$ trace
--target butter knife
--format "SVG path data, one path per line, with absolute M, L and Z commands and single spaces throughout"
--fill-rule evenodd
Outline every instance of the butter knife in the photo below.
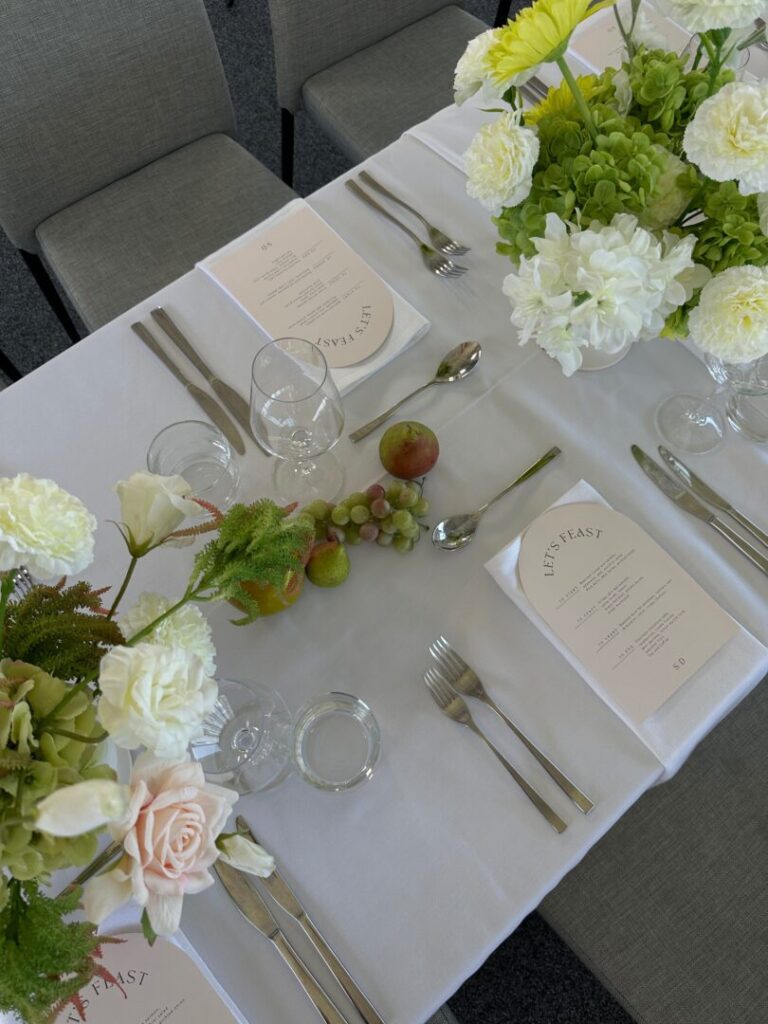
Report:
M 631 451 L 636 461 L 650 479 L 680 508 L 705 522 L 727 540 L 764 573 L 768 576 L 768 559 L 726 524 L 718 518 L 679 482 L 664 471 L 661 466 L 636 445 L 631 445 Z
M 249 437 L 251 433 L 249 404 L 235 389 L 217 377 L 201 357 L 168 313 L 162 306 L 151 310 L 151 316 L 169 338 L 204 377 L 225 408 L 232 414 Z
M 349 1020 L 338 1010 L 282 932 L 263 899 L 251 886 L 241 872 L 224 863 L 219 859 L 214 865 L 214 869 L 235 905 L 245 919 L 263 935 L 276 948 L 299 982 L 305 993 L 316 1008 L 326 1024 L 350 1024 Z
M 272 898 L 293 918 L 298 922 L 328 967 L 351 1000 L 367 1024 L 385 1024 L 384 1020 L 376 1010 L 344 967 L 321 934 L 292 890 L 276 869 L 269 877 L 260 879 L 261 884 L 266 888 Z M 245 820 L 239 815 L 236 820 L 238 831 L 258 843 Z
M 179 381 L 188 391 L 210 419 L 221 431 L 239 454 L 245 455 L 245 446 L 234 424 L 215 400 L 205 392 L 190 381 L 164 351 L 150 331 L 140 322 L 136 322 L 131 325 L 132 330 Z
M 763 531 L 739 511 L 728 501 L 710 487 L 681 461 L 665 447 L 660 445 L 658 451 L 664 461 L 687 488 L 694 492 L 697 496 L 710 505 L 727 514 L 746 531 L 762 544 L 768 548 L 768 534 Z

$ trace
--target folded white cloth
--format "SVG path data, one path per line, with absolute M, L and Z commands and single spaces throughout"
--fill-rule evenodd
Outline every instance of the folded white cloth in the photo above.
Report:
M 696 745 L 768 672 L 768 649 L 740 625 L 737 635 L 719 651 L 654 714 L 637 727 L 623 714 L 620 708 L 609 701 L 581 662 L 562 643 L 529 602 L 520 585 L 517 569 L 522 533 L 485 564 L 487 569 L 502 589 L 528 617 L 550 642 L 664 765 L 666 779 L 679 769 Z M 549 507 L 582 501 L 609 505 L 594 488 L 582 480 Z
M 439 111 L 427 120 L 408 129 L 404 134 L 418 140 L 465 174 L 464 154 L 480 128 L 485 124 L 494 122 L 500 116 L 496 113 L 488 113 L 472 102 L 468 102 L 461 106 L 452 105 Z
M 372 356 L 353 366 L 332 369 L 331 374 L 341 395 L 345 395 L 360 383 L 382 368 L 426 333 L 431 325 L 428 320 L 387 284 L 393 300 L 394 312 L 392 328 L 385 342 Z M 296 199 L 279 210 L 269 218 L 207 258 L 197 265 L 221 290 L 239 310 L 239 306 L 220 284 L 209 268 L 212 263 L 223 254 L 234 251 L 248 244 L 256 237 L 308 204 L 302 199 Z M 241 310 L 242 314 L 249 322 L 253 322 L 248 314 Z

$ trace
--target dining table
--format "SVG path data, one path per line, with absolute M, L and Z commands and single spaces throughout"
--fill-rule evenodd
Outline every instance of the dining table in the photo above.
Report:
M 768 579 L 714 532 L 669 502 L 638 469 L 629 446 L 657 449 L 654 409 L 669 393 L 710 391 L 707 368 L 683 345 L 663 339 L 636 344 L 616 366 L 569 377 L 535 345 L 520 346 L 501 286 L 511 264 L 495 250 L 496 230 L 487 212 L 466 194 L 463 170 L 424 139 L 441 131 L 439 119 L 426 133 L 410 133 L 306 198 L 309 204 L 388 284 L 431 322 L 428 333 L 344 396 L 345 429 L 335 451 L 345 471 L 345 494 L 382 479 L 378 431 L 355 445 L 347 434 L 432 376 L 442 354 L 464 339 L 482 343 L 483 359 L 466 380 L 417 395 L 398 414 L 427 424 L 439 437 L 440 457 L 424 485 L 432 522 L 482 504 L 554 444 L 563 454 L 487 512 L 472 544 L 453 553 L 437 549 L 426 535 L 408 555 L 365 543 L 352 549 L 349 580 L 333 590 L 308 586 L 290 610 L 238 627 L 228 604 L 205 606 L 217 647 L 217 676 L 276 688 L 294 712 L 314 695 L 336 690 L 358 695 L 373 709 L 382 733 L 382 757 L 370 781 L 342 794 L 321 791 L 294 774 L 272 790 L 242 796 L 236 808 L 271 853 L 334 949 L 388 1024 L 423 1024 L 645 792 L 679 770 L 695 745 L 768 673 Z M 501 590 L 484 565 L 551 504 L 582 480 L 639 524 L 741 625 L 740 644 L 721 650 L 716 672 L 694 674 L 638 731 L 629 728 Z M 193 269 L 0 394 L 0 476 L 23 472 L 52 479 L 84 501 L 98 518 L 95 561 L 86 575 L 98 586 L 117 583 L 127 566 L 127 552 L 113 521 L 120 515 L 114 484 L 144 467 L 148 445 L 163 426 L 201 416 L 191 397 L 132 333 L 131 324 L 164 306 L 220 377 L 248 395 L 251 363 L 265 336 L 200 269 Z M 255 1024 L 312 1024 L 317 1014 L 268 944 L 248 926 L 219 883 L 185 901 L 182 934 L 245 1021 Z M 488 708 L 477 707 L 476 719 L 567 821 L 567 831 L 556 835 L 478 740 L 440 714 L 423 683 L 430 643 L 441 633 L 473 665 L 498 703 L 594 800 L 594 810 L 582 816 Z M 428 273 L 410 241 L 343 187 L 362 167 L 470 249 L 465 277 L 451 281 Z M 719 450 L 685 458 L 692 468 L 764 527 L 768 452 L 730 430 Z M 190 549 L 161 548 L 138 565 L 125 604 L 147 591 L 179 595 L 191 568 Z M 272 496 L 273 461 L 249 438 L 241 465 L 240 501 Z M 444 115 L 446 137 L 460 130 L 461 111 Z

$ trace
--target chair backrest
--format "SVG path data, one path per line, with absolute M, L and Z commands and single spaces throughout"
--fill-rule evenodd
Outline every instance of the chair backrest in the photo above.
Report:
M 309 77 L 448 5 L 451 0 L 269 0 L 276 68 L 278 98 L 280 106 L 293 112 L 300 106 L 300 88 Z
M 35 252 L 35 228 L 46 218 L 116 180 L 209 133 L 234 131 L 234 117 L 227 83 L 202 0 L 12 0 L 0 10 L 0 224 L 15 245 Z

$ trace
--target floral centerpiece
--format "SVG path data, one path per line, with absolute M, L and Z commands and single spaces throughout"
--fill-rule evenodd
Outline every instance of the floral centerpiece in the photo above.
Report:
M 768 12 L 766 0 L 655 0 L 656 7 L 692 33 L 690 44 L 681 55 L 665 48 L 639 0 L 614 10 L 625 47 L 623 63 L 598 75 L 574 76 L 565 56 L 574 28 L 614 0 L 537 0 L 507 24 L 471 40 L 455 71 L 455 99 L 459 105 L 476 93 L 501 116 L 482 127 L 465 155 L 468 192 L 491 211 L 501 239 L 496 248 L 515 264 L 504 283 L 522 345 L 534 339 L 570 375 L 581 366 L 587 347 L 610 355 L 641 339 L 690 336 L 703 351 L 728 362 L 743 363 L 768 355 L 768 83 L 737 80 L 745 49 L 765 36 L 754 20 Z M 523 107 L 523 87 L 547 63 L 557 64 L 563 80 L 532 107 Z
M 131 898 L 142 908 L 142 924 L 149 939 L 177 930 L 184 897 L 213 884 L 210 868 L 219 856 L 243 870 L 269 875 L 274 863 L 260 847 L 224 829 L 237 794 L 206 781 L 200 765 L 188 759 L 187 749 L 216 700 L 215 652 L 200 604 L 230 599 L 244 612 L 239 622 L 253 621 L 260 606 L 247 585 L 254 581 L 280 588 L 302 569 L 315 538 L 312 523 L 266 500 L 232 507 L 226 515 L 192 498 L 183 478 L 138 473 L 116 485 L 121 505 L 120 528 L 129 553 L 128 571 L 111 604 L 104 608 L 106 591 L 84 582 L 31 585 L 31 578 L 47 580 L 82 572 L 93 560 L 96 520 L 79 500 L 52 482 L 22 475 L 0 482 L 0 1011 L 13 1011 L 28 1024 L 49 1021 L 67 1001 L 82 1010 L 76 993 L 92 976 L 106 971 L 98 962 L 102 942 L 93 925 Z M 117 612 L 138 562 L 160 546 L 189 544 L 199 533 L 213 533 L 194 559 L 187 587 L 176 600 L 145 593 L 132 610 Z M 102 756 L 108 738 L 118 748 L 139 753 L 128 781 L 120 783 Z M 49 882 L 57 869 L 83 867 L 84 891 L 72 885 L 56 896 Z M 100 831 L 109 828 L 111 841 L 97 857 Z M 184 519 L 204 513 L 204 523 L 184 528 Z M 87 921 L 68 919 L 81 901 Z

